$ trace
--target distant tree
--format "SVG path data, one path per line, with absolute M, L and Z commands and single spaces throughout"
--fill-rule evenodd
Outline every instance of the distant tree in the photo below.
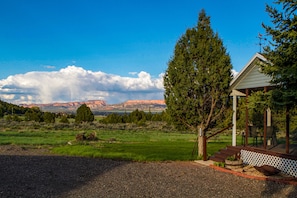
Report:
M 44 122 L 49 123 L 55 123 L 55 114 L 50 112 L 45 112 L 43 115 Z
M 42 122 L 43 120 L 42 112 L 41 112 L 39 108 L 30 108 L 32 109 L 28 109 L 25 114 L 25 121 L 31 121 Z
M 20 117 L 19 116 L 15 114 L 15 116 L 14 114 L 12 119 L 14 119 L 12 120 L 18 122 L 22 121 Z
M 153 117 L 153 115 L 151 111 L 150 111 L 146 113 L 145 112 L 146 119 L 147 121 L 151 121 Z
M 4 118 L 8 121 L 12 121 L 12 116 L 10 115 L 8 115 Z
M 94 115 L 91 110 L 86 104 L 82 104 L 77 110 L 75 120 L 76 123 L 85 122 L 90 122 L 94 121 Z
M 134 123 L 137 123 L 142 122 L 142 123 L 146 121 L 146 115 L 144 111 L 140 111 L 138 109 L 134 110 L 134 111 L 130 113 L 129 118 L 130 116 L 130 121 Z
M 99 121 L 105 124 L 117 123 L 121 123 L 123 122 L 122 117 L 122 116 L 116 113 L 112 113 L 106 116 L 106 117 Z
M 162 114 L 163 113 L 156 113 L 152 115 L 151 120 L 152 121 L 163 121 Z
M 126 114 L 121 115 L 121 122 L 124 123 L 130 123 L 131 122 L 130 117 L 128 113 L 124 113 Z
M 70 123 L 66 115 L 62 115 L 64 116 L 61 116 L 60 123 Z
M 186 127 L 198 133 L 203 135 L 199 137 L 199 142 L 198 155 L 203 155 L 203 136 L 207 130 L 215 126 L 220 120 L 226 111 L 227 105 L 227 100 L 229 96 L 229 84 L 231 80 L 231 71 L 232 67 L 230 57 L 223 45 L 223 41 L 219 38 L 218 34 L 212 31 L 209 18 L 203 9 L 199 14 L 198 23 L 196 27 L 187 29 L 185 34 L 178 40 L 175 46 L 174 55 L 169 61 L 167 69 L 164 76 L 165 100 L 167 107 L 166 111 L 171 118 L 171 121 L 178 127 Z
M 0 108 L 0 118 L 3 118 L 4 116 L 4 112 L 2 108 Z

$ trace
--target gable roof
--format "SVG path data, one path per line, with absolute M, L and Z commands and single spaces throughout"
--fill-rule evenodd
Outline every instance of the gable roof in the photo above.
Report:
M 267 59 L 262 55 L 258 53 L 256 53 L 252 58 L 239 73 L 231 82 L 230 84 L 231 90 L 243 90 L 247 88 L 259 88 L 267 86 L 272 86 L 270 82 L 272 78 L 260 72 L 260 68 L 259 63 L 262 62 L 267 62 Z

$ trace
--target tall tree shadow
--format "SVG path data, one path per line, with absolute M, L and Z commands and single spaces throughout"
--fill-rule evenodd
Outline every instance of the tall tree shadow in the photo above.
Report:
M 87 184 L 93 178 L 105 173 L 119 166 L 125 165 L 130 162 L 104 159 L 100 159 L 76 157 L 52 156 L 26 156 L 0 155 L 0 197 L 54 197 L 70 191 L 74 189 Z

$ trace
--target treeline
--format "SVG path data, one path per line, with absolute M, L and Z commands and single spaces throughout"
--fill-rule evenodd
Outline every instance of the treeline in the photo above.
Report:
M 56 122 L 56 118 L 60 118 L 60 122 L 65 123 L 69 123 L 69 122 L 68 118 L 73 117 L 73 115 L 69 115 L 59 114 L 48 112 L 43 112 L 41 111 L 37 108 L 33 108 L 28 110 L 23 114 L 19 114 L 13 113 L 15 114 L 9 114 L 5 116 L 5 119 L 8 121 L 19 121 L 17 122 L 24 121 L 33 121 L 37 122 L 54 123 Z
M 61 123 L 69 123 L 69 118 L 75 118 L 76 116 L 72 114 L 56 113 L 47 112 L 43 112 L 37 107 L 27 108 L 29 107 L 24 107 L 5 102 L 0 100 L 0 118 L 2 118 L 5 116 L 6 121 L 19 121 L 17 122 L 24 121 L 32 121 L 39 122 L 54 123 L 56 122 L 56 118 L 59 118 Z
M 141 111 L 137 109 L 130 113 L 121 114 L 113 113 L 108 115 L 103 119 L 99 121 L 106 124 L 119 123 L 130 123 L 143 124 L 147 121 L 168 121 L 168 116 L 164 111 L 160 113 L 154 113 Z
M 5 115 L 14 115 L 12 114 L 22 115 L 26 113 L 26 111 L 30 110 L 30 108 L 27 108 L 16 105 L 2 101 L 1 99 L 0 102 L 0 118 L 4 116 Z
M 94 122 L 94 115 L 90 108 L 85 104 L 82 105 L 77 109 L 76 114 L 54 113 L 48 112 L 42 112 L 38 107 L 26 108 L 16 105 L 4 102 L 0 100 L 0 118 L 3 118 L 5 116 L 6 121 L 30 121 L 50 123 L 55 123 L 58 118 L 60 123 L 69 123 L 69 119 L 75 119 L 75 123 L 90 122 Z M 123 123 L 128 123 L 143 124 L 147 121 L 168 121 L 168 116 L 164 111 L 160 113 L 154 113 L 141 111 L 137 109 L 130 113 L 121 114 L 115 113 L 110 114 L 105 117 L 98 122 L 106 124 Z

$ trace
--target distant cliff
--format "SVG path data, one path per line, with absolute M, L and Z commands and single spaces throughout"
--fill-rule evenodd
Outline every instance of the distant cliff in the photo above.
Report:
M 136 110 L 137 109 L 145 111 L 149 111 L 156 112 L 163 111 L 166 107 L 165 101 L 163 100 L 129 100 L 123 103 L 117 104 L 108 105 L 105 101 L 101 100 L 88 100 L 90 101 L 80 102 L 71 102 L 61 103 L 39 104 L 21 104 L 20 106 L 32 108 L 33 107 L 39 107 L 42 111 L 57 112 L 75 112 L 80 105 L 85 104 L 95 113 L 98 112 L 122 112 L 127 111 L 127 112 Z
M 137 109 L 145 111 L 157 112 L 162 111 L 166 108 L 166 105 L 164 100 L 129 100 L 125 102 L 117 105 L 113 105 L 115 111 L 117 108 L 120 112 L 120 110 L 125 111 L 133 111 Z
M 137 105 L 165 105 L 165 101 L 163 100 L 129 100 L 123 103 L 124 106 L 127 106 L 132 105 L 130 106 Z

